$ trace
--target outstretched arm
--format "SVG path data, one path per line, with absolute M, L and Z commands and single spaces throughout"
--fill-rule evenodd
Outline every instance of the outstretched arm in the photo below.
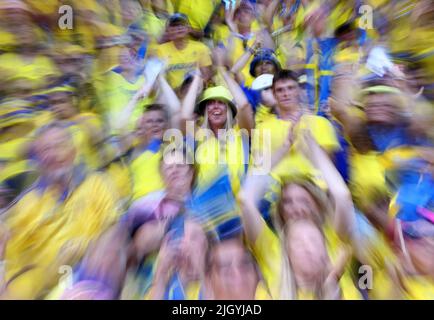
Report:
M 243 55 L 235 62 L 231 69 L 231 73 L 237 74 L 243 70 L 245 66 L 246 66 L 250 59 L 255 53 L 262 45 L 263 39 L 260 37 L 256 37 L 256 39 L 254 43 L 251 48 L 247 48 Z
M 150 92 L 151 94 L 156 79 L 151 79 L 151 81 L 145 83 L 142 88 L 138 90 L 134 96 L 131 99 L 127 105 L 120 114 L 118 119 L 115 123 L 115 130 L 125 134 L 125 132 L 132 114 L 138 102 L 143 99 L 149 96 Z
M 316 142 L 311 135 L 309 131 L 305 131 L 304 135 L 303 152 L 307 157 L 321 173 L 328 186 L 331 195 L 334 201 L 334 215 L 333 220 L 335 229 L 342 239 L 343 238 L 352 237 L 355 230 L 355 211 L 350 192 L 343 179 L 326 153 Z
M 234 98 L 238 111 L 238 123 L 240 127 L 246 129 L 250 134 L 250 131 L 254 126 L 253 110 L 249 102 L 242 89 L 239 85 L 231 76 L 224 65 L 224 59 L 225 53 L 224 49 L 220 48 L 216 48 L 214 51 L 214 60 L 217 66 L 219 72 L 222 76 L 227 86 Z
M 271 31 L 273 23 L 273 18 L 278 7 L 281 1 L 279 0 L 273 0 L 267 8 L 264 15 L 264 22 L 268 27 Z
M 203 80 L 200 74 L 200 70 L 197 70 L 194 76 L 186 95 L 182 101 L 181 116 L 181 120 L 183 123 L 180 128 L 186 132 L 186 127 L 187 121 L 191 121 L 194 120 L 194 113 L 196 102 L 197 97 L 201 87 Z
M 255 169 L 253 169 L 247 177 L 242 189 L 238 194 L 238 198 L 241 207 L 244 229 L 247 239 L 251 244 L 255 244 L 257 239 L 263 228 L 268 228 L 258 209 L 257 205 L 264 195 L 270 183 L 270 179 L 272 179 L 269 175 L 259 174 L 255 174 Z M 274 168 L 288 153 L 293 143 L 293 130 L 289 130 L 287 138 L 280 148 L 273 153 L 272 157 L 270 170 Z
M 329 98 L 329 102 L 332 114 L 343 126 L 345 133 L 351 136 L 355 132 L 360 132 L 359 128 L 363 125 L 360 119 L 351 115 L 349 109 L 351 106 L 353 98 L 352 94 L 354 91 L 354 84 L 356 86 L 354 70 L 351 70 L 351 66 L 341 66 L 336 71 L 336 75 L 333 82 L 331 97 Z
M 162 96 L 165 102 L 168 107 L 170 116 L 171 128 L 179 129 L 181 126 L 181 103 L 177 96 L 163 75 L 160 74 L 158 78 L 158 82 L 161 90 Z
M 248 175 L 242 190 L 238 193 L 238 198 L 241 208 L 241 215 L 245 233 L 247 240 L 250 244 L 255 244 L 258 237 L 263 229 L 267 227 L 256 205 L 258 200 L 265 193 L 267 179 L 263 176 Z

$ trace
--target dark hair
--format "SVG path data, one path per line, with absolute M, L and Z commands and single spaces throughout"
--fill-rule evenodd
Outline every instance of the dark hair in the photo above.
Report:
M 298 77 L 296 73 L 294 71 L 286 69 L 283 69 L 275 73 L 273 80 L 272 86 L 273 90 L 275 85 L 278 81 L 286 80 L 290 80 L 295 81 L 298 85 Z
M 162 112 L 166 121 L 170 121 L 169 120 L 170 117 L 166 107 L 162 104 L 152 104 L 148 105 L 145 105 L 143 109 L 143 114 L 148 113 L 146 112 L 157 111 Z

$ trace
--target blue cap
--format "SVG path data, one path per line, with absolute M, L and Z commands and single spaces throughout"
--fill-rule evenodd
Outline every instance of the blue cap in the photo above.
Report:
M 250 65 L 250 71 L 249 71 L 251 76 L 256 77 L 255 73 L 255 69 L 258 63 L 262 62 L 263 61 L 269 61 L 273 63 L 275 65 L 276 71 L 281 69 L 281 68 L 280 64 L 275 55 L 273 50 L 269 49 L 261 49 L 254 57 Z
M 183 24 L 188 25 L 190 25 L 188 17 L 184 14 L 180 13 L 174 13 L 174 14 L 170 16 L 167 22 L 167 25 L 171 25 L 175 23 L 180 22 Z

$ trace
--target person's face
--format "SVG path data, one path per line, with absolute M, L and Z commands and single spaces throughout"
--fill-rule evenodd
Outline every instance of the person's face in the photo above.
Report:
M 49 100 L 50 104 L 50 108 L 51 110 L 54 114 L 57 119 L 62 120 L 67 119 L 71 117 L 77 113 L 73 104 L 72 97 L 68 95 L 70 94 L 58 92 L 60 93 L 55 93 L 51 96 Z
M 170 25 L 168 26 L 167 31 L 168 36 L 170 41 L 180 40 L 184 39 L 188 36 L 190 29 L 188 26 L 182 23 L 175 23 L 177 24 Z
M 291 184 L 282 189 L 281 210 L 282 218 L 285 222 L 289 220 L 309 219 L 313 219 L 313 214 L 319 210 L 316 203 L 310 193 L 304 188 L 295 184 Z
M 206 108 L 208 115 L 208 120 L 211 127 L 216 128 L 223 128 L 227 120 L 227 107 L 226 103 L 223 102 L 218 100 L 212 100 L 208 102 L 207 101 Z
M 273 93 L 273 91 L 271 87 L 269 88 L 268 88 L 261 90 L 261 100 L 264 105 L 270 107 L 274 106 L 278 103 L 277 102 Z
M 145 112 L 142 116 L 139 121 L 138 127 L 137 134 L 143 141 L 149 141 L 153 139 L 163 140 L 164 132 L 168 125 L 167 121 L 163 112 L 155 110 L 156 111 L 151 111 Z
M 240 240 L 235 239 L 233 240 L 227 240 L 220 243 L 213 249 L 210 276 L 211 283 L 216 299 L 239 300 L 249 300 L 254 299 L 254 297 L 258 281 L 258 277 L 255 266 L 254 260 Z
M 186 163 L 184 156 L 182 152 L 176 152 L 164 155 L 163 162 L 161 168 L 161 172 L 165 183 L 166 189 L 168 193 L 173 193 L 179 196 L 185 194 L 190 191 L 193 179 L 193 170 L 191 166 Z
M 328 264 L 328 257 L 323 236 L 318 228 L 311 222 L 307 220 L 298 220 L 289 225 L 286 230 L 286 248 L 290 262 L 296 276 L 301 276 L 307 279 L 313 279 L 317 278 Z
M 208 245 L 207 239 L 202 227 L 198 224 L 191 221 L 187 221 L 184 226 L 184 236 L 181 242 L 180 248 L 181 254 L 180 256 L 181 268 L 192 278 L 196 279 L 205 272 L 205 260 L 206 252 Z
M 39 165 L 42 171 L 49 174 L 53 178 L 68 172 L 72 169 L 76 153 L 75 146 L 71 143 L 70 138 L 65 129 L 57 128 L 52 128 L 44 133 L 37 139 L 35 147 L 36 154 L 39 161 Z
M 254 14 L 252 10 L 247 8 L 241 8 L 239 9 L 238 9 L 235 16 L 235 20 L 239 26 L 248 27 L 250 27 L 254 19 Z
M 312 16 L 309 21 L 309 24 L 314 35 L 319 36 L 322 34 L 325 29 L 326 25 L 327 19 L 326 11 L 322 9 L 318 9 Z
M 255 74 L 257 77 L 263 74 L 273 74 L 276 72 L 275 67 L 275 65 L 270 61 L 262 61 L 258 63 L 255 68 Z
M 289 110 L 293 109 L 298 106 L 299 102 L 300 92 L 298 83 L 293 80 L 287 79 L 278 81 L 274 85 L 273 92 L 279 107 L 285 110 Z
M 371 123 L 388 124 L 392 124 L 397 122 L 398 118 L 398 113 L 399 107 L 393 104 L 392 94 L 372 94 L 367 96 L 365 102 L 365 110 L 368 122 Z

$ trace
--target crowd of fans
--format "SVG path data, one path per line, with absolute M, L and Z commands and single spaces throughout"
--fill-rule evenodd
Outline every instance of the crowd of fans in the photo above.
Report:
M 434 299 L 434 7 L 431 0 L 92 0 L 0 0 L 0 299 L 122 299 L 193 300 L 318 299 Z

